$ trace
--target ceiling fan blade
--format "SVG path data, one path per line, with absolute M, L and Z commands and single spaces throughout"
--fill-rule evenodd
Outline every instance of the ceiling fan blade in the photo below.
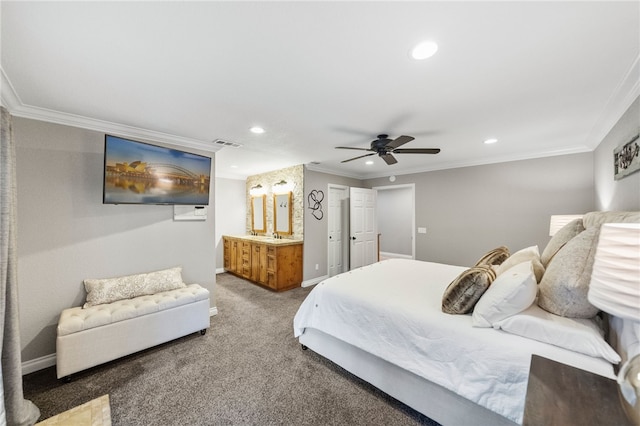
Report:
M 405 144 L 415 139 L 414 137 L 410 136 L 402 135 L 392 141 L 386 145 L 386 148 L 396 149 L 400 146 Z
M 395 154 L 438 154 L 440 151 L 440 149 L 434 148 L 410 148 L 406 149 L 397 149 L 393 150 L 394 155 Z
M 397 163 L 397 160 L 390 154 L 383 154 L 379 156 L 388 164 L 386 165 L 392 165 Z
M 344 163 L 352 161 L 358 159 L 366 157 L 373 155 L 375 155 L 375 153 L 369 153 L 371 154 L 367 154 L 360 156 L 356 157 L 346 160 L 341 161 L 341 163 Z
M 370 148 L 366 148 L 350 147 L 335 147 L 335 149 L 345 149 L 358 150 L 371 151 L 371 149 Z

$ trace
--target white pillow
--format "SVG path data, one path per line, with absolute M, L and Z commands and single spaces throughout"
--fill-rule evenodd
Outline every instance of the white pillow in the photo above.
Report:
M 538 246 L 536 245 L 519 250 L 509 257 L 500 265 L 495 265 L 494 269 L 497 275 L 500 275 L 514 266 L 520 263 L 528 261 L 532 261 L 533 267 L 537 282 L 540 282 L 545 270 L 540 260 L 540 256 Z
M 144 295 L 149 295 L 157 293 L 186 287 L 181 275 L 182 267 L 175 267 L 173 268 L 146 273 L 106 279 L 85 279 L 84 284 L 86 292 L 86 303 L 82 306 L 85 308 L 101 304 L 111 303 L 115 301 L 132 298 Z
M 617 365 L 621 360 L 620 356 L 603 339 L 603 332 L 593 319 L 580 319 L 563 317 L 547 312 L 534 304 L 526 310 L 520 313 L 493 324 L 493 327 L 514 334 L 557 346 L 594 357 L 599 357 Z
M 517 264 L 500 275 L 494 280 L 482 296 L 475 306 L 472 316 L 472 324 L 476 327 L 491 327 L 496 322 L 523 311 L 530 306 L 534 302 L 537 291 L 537 285 L 531 261 L 522 262 Z

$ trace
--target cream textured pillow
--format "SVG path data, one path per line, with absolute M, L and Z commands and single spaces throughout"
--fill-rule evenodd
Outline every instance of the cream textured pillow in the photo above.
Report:
M 536 245 L 518 251 L 510 256 L 502 263 L 494 267 L 497 275 L 500 275 L 514 266 L 520 263 L 531 261 L 537 284 L 539 282 L 540 282 L 544 274 L 545 269 L 540 260 L 540 256 L 537 244 Z
M 475 266 L 461 273 L 457 278 L 453 280 L 445 290 L 442 302 L 442 311 L 451 314 L 465 314 L 471 312 L 482 295 L 489 287 L 496 276 L 494 271 L 489 266 Z
M 488 252 L 476 262 L 475 266 L 486 266 L 497 265 L 502 263 L 509 257 L 510 253 L 508 247 L 502 246 Z
M 521 312 L 531 306 L 535 299 L 537 292 L 537 285 L 531 260 L 517 264 L 500 275 L 494 280 L 475 306 L 472 315 L 472 324 L 476 327 L 492 327 L 493 324 L 510 316 Z
M 492 327 L 514 334 L 557 346 L 594 357 L 599 357 L 616 364 L 620 362 L 621 358 L 606 342 L 603 337 L 603 332 L 593 319 L 573 319 L 561 317 L 544 311 L 534 304 L 526 310 L 496 323 Z
M 596 245 L 595 241 L 599 232 L 599 228 L 592 228 L 580 233 L 559 250 L 548 265 L 539 287 L 538 305 L 542 308 L 557 315 L 575 318 L 593 318 L 599 310 L 588 301 L 587 296 L 593 265 Z
M 546 268 L 553 257 L 567 242 L 585 230 L 583 223 L 583 219 L 575 219 L 559 230 L 551 239 L 543 251 L 542 255 L 540 256 L 542 264 Z
M 86 308 L 101 304 L 110 303 L 119 300 L 128 299 L 144 295 L 149 295 L 165 291 L 186 287 L 186 285 L 182 280 L 181 273 L 182 267 L 175 267 L 169 269 L 147 273 L 106 279 L 88 279 L 84 280 L 84 284 L 87 295 L 86 302 L 83 307 Z

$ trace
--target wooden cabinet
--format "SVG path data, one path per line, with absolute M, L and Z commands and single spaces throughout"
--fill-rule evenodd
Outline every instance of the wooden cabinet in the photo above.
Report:
M 299 286 L 302 281 L 302 249 L 303 245 L 302 241 L 277 240 L 269 242 L 238 237 L 223 236 L 224 258 L 224 268 L 228 272 L 277 291 L 283 291 Z

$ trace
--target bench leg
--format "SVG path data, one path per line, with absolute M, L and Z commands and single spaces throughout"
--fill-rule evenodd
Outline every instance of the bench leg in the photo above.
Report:
M 207 329 L 202 329 L 201 331 L 200 329 L 200 334 L 204 336 L 206 333 Z

